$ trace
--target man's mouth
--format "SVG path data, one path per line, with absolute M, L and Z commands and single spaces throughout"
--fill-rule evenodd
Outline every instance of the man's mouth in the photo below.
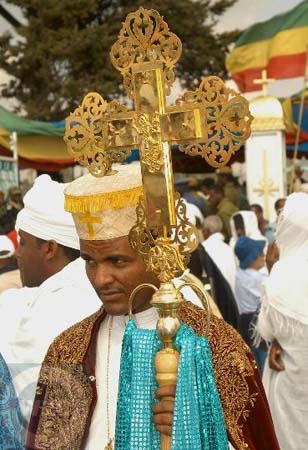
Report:
M 114 290 L 112 291 L 98 291 L 98 294 L 100 298 L 104 301 L 113 301 L 118 300 L 121 295 L 123 295 L 123 293 L 122 291 Z

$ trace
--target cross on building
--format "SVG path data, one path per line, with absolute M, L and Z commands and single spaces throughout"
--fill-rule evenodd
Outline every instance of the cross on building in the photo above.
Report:
M 270 205 L 269 198 L 275 193 L 279 192 L 279 189 L 272 179 L 269 178 L 268 171 L 268 159 L 267 150 L 263 148 L 262 168 L 263 176 L 258 185 L 252 190 L 260 196 L 264 196 L 264 208 L 265 216 L 269 218 L 270 210 L 269 212 Z
M 254 84 L 261 84 L 262 86 L 262 90 L 263 96 L 267 96 L 268 94 L 267 89 L 267 85 L 276 80 L 272 78 L 267 78 L 267 70 L 265 69 L 263 69 L 261 73 L 261 77 L 260 79 L 256 79 L 252 82 L 254 82 Z

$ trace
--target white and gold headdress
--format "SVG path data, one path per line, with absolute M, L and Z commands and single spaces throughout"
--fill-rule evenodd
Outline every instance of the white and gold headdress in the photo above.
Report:
M 82 176 L 71 183 L 65 190 L 65 209 L 73 215 L 77 232 L 80 238 L 86 240 L 103 240 L 115 238 L 128 235 L 130 230 L 136 224 L 136 206 L 139 198 L 142 193 L 142 183 L 140 163 L 136 162 L 129 164 L 120 164 L 112 166 L 116 172 L 111 175 L 100 178 L 96 178 L 89 174 Z

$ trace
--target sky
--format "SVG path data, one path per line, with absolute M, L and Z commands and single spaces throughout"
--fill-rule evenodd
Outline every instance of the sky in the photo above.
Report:
M 234 6 L 228 9 L 224 16 L 222 16 L 217 27 L 219 31 L 227 30 L 237 28 L 243 29 L 255 23 L 269 19 L 275 15 L 279 14 L 291 9 L 303 0 L 238 0 Z M 0 1 L 5 8 L 15 15 L 17 19 L 21 19 L 19 8 L 8 4 L 5 0 Z M 0 34 L 10 27 L 5 20 L 0 16 Z
M 244 29 L 255 23 L 265 21 L 278 14 L 286 12 L 302 2 L 302 0 L 238 0 L 235 5 L 227 10 L 225 14 L 221 18 L 220 22 L 217 27 L 219 31 L 228 30 L 236 28 Z

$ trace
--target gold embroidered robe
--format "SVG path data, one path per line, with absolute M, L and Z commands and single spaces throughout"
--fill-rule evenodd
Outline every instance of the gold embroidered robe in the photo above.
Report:
M 103 309 L 63 332 L 51 345 L 43 363 L 40 375 L 26 442 L 26 450 L 84 450 L 97 397 L 95 382 L 95 359 L 97 335 L 101 322 L 106 318 Z M 208 337 L 211 348 L 216 381 L 222 404 L 230 442 L 236 450 L 279 450 L 268 405 L 255 362 L 247 346 L 236 331 L 224 321 L 212 316 Z M 206 312 L 186 301 L 179 312 L 181 320 L 194 329 L 197 334 L 203 335 L 206 327 Z

